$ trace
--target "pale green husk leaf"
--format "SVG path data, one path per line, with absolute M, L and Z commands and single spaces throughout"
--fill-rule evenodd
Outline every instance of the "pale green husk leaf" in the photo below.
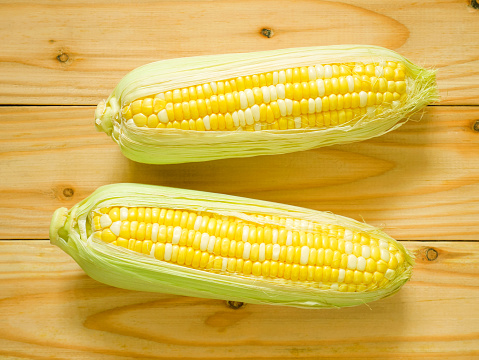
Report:
M 286 153 L 325 146 L 361 141 L 382 135 L 404 124 L 412 114 L 425 106 L 438 99 L 438 94 L 434 70 L 427 70 L 415 65 L 394 51 L 375 46 L 355 45 L 339 45 L 337 46 L 298 48 L 248 53 L 202 56 L 164 60 L 142 66 L 132 71 L 121 80 L 108 99 L 98 105 L 95 115 L 97 129 L 105 132 L 117 142 L 125 156 L 135 161 L 156 164 L 195 162 L 226 158 L 246 157 Z M 406 102 L 402 105 L 386 111 L 379 115 L 368 115 L 359 121 L 335 127 L 291 130 L 266 130 L 254 132 L 240 131 L 209 131 L 205 132 L 188 130 L 140 128 L 126 123 L 121 117 L 121 108 L 135 99 L 173 89 L 263 72 L 294 67 L 343 62 L 372 61 L 382 63 L 389 60 L 405 62 L 409 79 L 407 83 L 408 95 Z
M 281 204 L 212 193 L 148 185 L 132 184 L 114 184 L 102 187 L 69 210 L 62 208 L 56 211 L 51 222 L 50 233 L 51 243 L 57 245 L 72 257 L 89 276 L 103 283 L 126 289 L 246 302 L 250 303 L 280 305 L 309 308 L 332 308 L 359 305 L 395 294 L 410 277 L 414 261 L 410 253 L 399 243 L 380 230 L 366 224 L 327 212 L 322 212 Z M 371 291 L 348 293 L 303 286 L 285 282 L 279 283 L 251 277 L 208 272 L 160 261 L 152 257 L 98 241 L 91 236 L 90 223 L 92 210 L 109 206 L 137 206 L 166 207 L 174 209 L 187 209 L 199 211 L 208 211 L 253 220 L 245 214 L 250 213 L 290 217 L 344 226 L 356 231 L 372 233 L 378 238 L 394 243 L 403 253 L 405 257 L 406 268 L 384 288 Z

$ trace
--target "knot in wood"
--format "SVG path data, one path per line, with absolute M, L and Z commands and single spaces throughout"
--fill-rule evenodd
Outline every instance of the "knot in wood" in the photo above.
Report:
M 429 261 L 435 261 L 438 257 L 438 251 L 433 248 L 430 248 L 426 249 L 426 259 Z
M 475 132 L 479 132 L 479 120 L 476 120 L 473 125 L 473 129 Z
M 471 0 L 470 4 L 472 8 L 477 9 L 479 9 L 479 2 L 478 4 L 477 0 Z
M 74 190 L 71 188 L 65 188 L 63 191 L 63 195 L 68 198 L 73 196 L 74 194 Z
M 244 304 L 243 302 L 233 301 L 226 301 L 227 306 L 235 310 L 236 310 L 242 307 Z
M 68 54 L 62 52 L 61 54 L 60 54 L 56 57 L 58 61 L 62 63 L 66 63 L 69 59 L 69 58 Z
M 261 34 L 266 37 L 269 38 L 273 37 L 274 33 L 273 29 L 269 28 L 264 28 L 261 30 Z

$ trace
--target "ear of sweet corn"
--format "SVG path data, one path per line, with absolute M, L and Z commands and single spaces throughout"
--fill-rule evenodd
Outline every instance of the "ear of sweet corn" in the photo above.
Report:
M 398 127 L 412 114 L 437 98 L 435 72 L 417 66 L 395 52 L 380 47 L 351 45 L 289 49 L 241 54 L 215 55 L 165 60 L 145 65 L 134 70 L 123 78 L 108 99 L 98 105 L 95 115 L 96 128 L 111 135 L 126 156 L 133 160 L 146 163 L 176 163 L 283 153 L 362 140 L 378 136 Z
M 319 308 L 353 306 L 380 299 L 396 292 L 410 278 L 413 262 L 412 257 L 402 245 L 381 231 L 363 223 L 332 214 L 274 203 L 217 194 L 137 184 L 115 184 L 100 188 L 86 199 L 69 210 L 62 208 L 56 211 L 51 222 L 50 235 L 51 242 L 70 254 L 91 277 L 107 284 L 127 289 L 257 303 Z

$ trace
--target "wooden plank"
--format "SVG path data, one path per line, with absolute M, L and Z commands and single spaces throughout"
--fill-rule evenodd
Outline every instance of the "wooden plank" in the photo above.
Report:
M 129 291 L 103 285 L 86 276 L 73 260 L 59 249 L 44 241 L 0 241 L 0 357 L 20 359 L 85 358 L 106 359 L 137 358 L 160 359 L 320 359 L 383 358 L 408 359 L 469 359 L 479 356 L 479 311 L 477 305 L 479 294 L 479 242 L 406 242 L 405 246 L 416 254 L 417 261 L 413 277 L 396 295 L 364 306 L 334 310 L 311 310 L 246 304 L 238 310 L 231 309 L 222 301 Z M 427 261 L 427 250 L 439 254 L 435 260 Z
M 70 207 L 87 196 L 99 186 L 116 182 L 137 182 L 224 193 L 296 205 L 319 210 L 330 211 L 381 227 L 394 237 L 405 240 L 438 239 L 479 240 L 479 159 L 477 155 L 479 133 L 473 131 L 471 125 L 479 116 L 479 107 L 428 107 L 420 122 L 411 121 L 399 129 L 381 137 L 364 142 L 281 155 L 186 164 L 157 166 L 135 163 L 125 158 L 115 143 L 103 133 L 97 133 L 93 126 L 93 107 L 0 107 L 0 156 L 2 167 L 0 182 L 0 239 L 47 239 L 50 217 L 55 209 L 62 206 Z
M 107 97 L 124 74 L 136 67 L 155 60 L 194 55 L 253 51 L 301 46 L 341 44 L 372 44 L 394 49 L 417 63 L 437 69 L 443 104 L 479 104 L 479 74 L 476 70 L 479 56 L 477 11 L 468 6 L 468 1 L 421 1 L 404 0 L 393 3 L 373 0 L 336 2 L 300 0 L 292 2 L 287 0 L 235 1 L 110 1 L 0 1 L 0 39 L 2 43 L 0 58 L 0 104 L 95 104 Z M 275 35 L 269 39 L 260 33 L 263 28 L 272 28 Z
M 114 182 L 136 182 L 171 186 L 231 194 L 297 205 L 324 211 L 331 211 L 379 226 L 397 238 L 409 240 L 428 239 L 450 239 L 477 240 L 479 232 L 479 160 L 477 156 L 477 133 L 470 127 L 479 114 L 477 107 L 441 107 L 429 107 L 420 122 L 410 122 L 396 131 L 370 141 L 282 155 L 187 164 L 157 166 L 136 163 L 124 158 L 117 145 L 104 134 L 95 132 L 92 123 L 93 108 L 57 107 L 5 107 L 0 109 L 0 155 L 3 175 L 0 184 L 0 239 L 47 239 L 50 216 L 55 209 L 62 206 L 70 207 L 91 193 L 99 186 Z

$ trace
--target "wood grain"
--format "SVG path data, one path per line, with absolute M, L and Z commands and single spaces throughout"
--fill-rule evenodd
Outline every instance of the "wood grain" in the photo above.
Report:
M 92 122 L 93 107 L 0 107 L 0 160 L 2 164 L 2 176 L 0 180 L 0 239 L 47 239 L 50 216 L 57 207 L 70 207 L 87 196 L 99 186 L 117 182 L 135 182 L 170 186 L 230 194 L 290 204 L 345 215 L 381 227 L 394 237 L 404 240 L 436 239 L 479 240 L 479 159 L 477 155 L 479 133 L 472 131 L 472 125 L 479 117 L 479 108 L 437 106 L 427 108 L 421 121 L 411 121 L 399 129 L 381 137 L 364 142 L 281 155 L 162 166 L 139 164 L 125 158 L 115 143 L 104 134 L 95 132 Z
M 479 311 L 477 305 L 479 294 L 479 247 L 477 242 L 405 242 L 405 246 L 415 253 L 417 262 L 412 280 L 394 296 L 362 306 L 337 310 L 311 310 L 246 304 L 238 310 L 231 309 L 222 301 L 129 291 L 103 285 L 86 276 L 73 260 L 59 249 L 44 241 L 0 241 L 0 357 L 20 359 L 123 359 L 127 358 L 154 359 L 316 359 L 320 358 L 349 359 L 413 359 L 420 358 L 471 359 L 479 354 Z M 438 252 L 435 261 L 427 261 L 427 250 Z
M 82 104 L 94 105 L 107 96 L 122 77 L 135 67 L 160 59 L 207 54 L 242 52 L 303 46 L 339 44 L 367 44 L 383 46 L 397 51 L 419 64 L 438 69 L 438 80 L 443 104 L 479 104 L 479 74 L 476 69 L 479 63 L 479 48 L 476 43 L 479 32 L 478 13 L 464 1 L 421 1 L 403 0 L 392 3 L 372 0 L 339 2 L 298 0 L 293 2 L 285 0 L 237 1 L 99 1 L 43 1 L 0 1 L 0 39 L 2 46 L 0 59 L 0 104 L 42 104 L 59 105 Z M 272 28 L 275 35 L 269 39 L 260 33 L 263 28 Z
M 479 359 L 479 176 L 478 133 L 471 128 L 479 119 L 479 10 L 471 8 L 469 0 L 419 1 L 344 0 L 339 2 L 300 0 L 168 1 L 0 0 L 0 263 L 0 359 L 50 359 L 244 359 Z M 331 211 L 379 226 L 416 254 L 414 276 L 397 295 L 363 306 L 338 310 L 310 310 L 249 304 L 235 311 L 221 301 L 128 291 L 107 286 L 90 279 L 70 257 L 44 240 L 23 241 L 18 239 L 47 239 L 50 219 L 55 208 L 73 206 L 100 186 L 117 182 L 140 182 L 231 194 Z M 284 155 L 162 166 L 143 165 L 128 160 L 105 134 L 95 132 L 93 124 L 94 105 L 107 97 L 126 72 L 151 61 L 186 56 L 348 43 L 377 45 L 393 49 L 420 65 L 437 69 L 442 106 L 427 107 L 420 121 L 411 121 L 396 131 L 369 141 Z M 260 33 L 263 28 L 273 29 L 275 35 L 268 39 Z

